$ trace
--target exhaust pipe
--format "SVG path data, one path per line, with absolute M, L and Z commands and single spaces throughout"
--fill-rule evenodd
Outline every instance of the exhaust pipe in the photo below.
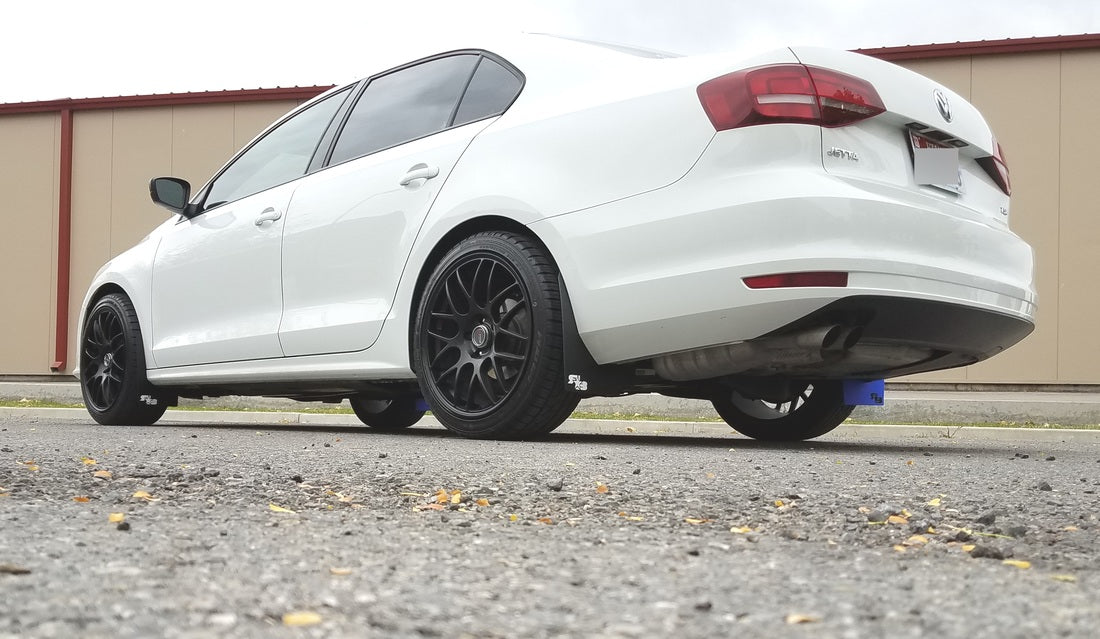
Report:
M 654 369 L 660 377 L 673 381 L 688 381 L 718 377 L 751 370 L 781 372 L 790 368 L 837 360 L 858 342 L 862 334 L 862 328 L 831 325 L 788 335 L 764 338 L 732 344 L 661 356 L 654 359 Z

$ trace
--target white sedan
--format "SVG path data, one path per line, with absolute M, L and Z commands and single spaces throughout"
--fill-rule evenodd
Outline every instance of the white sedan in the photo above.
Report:
M 82 306 L 79 377 L 91 417 L 104 424 L 153 424 L 178 398 L 242 394 L 349 402 L 365 424 L 381 430 L 408 427 L 429 409 L 450 431 L 476 438 L 534 437 L 556 428 L 585 396 L 650 392 L 709 399 L 732 428 L 755 438 L 787 440 L 814 437 L 833 429 L 852 411 L 851 389 L 869 380 L 967 365 L 1007 349 L 1032 331 L 1036 305 L 1031 248 L 1009 229 L 1009 174 L 1002 151 L 978 110 L 952 91 L 903 68 L 852 53 L 812 48 L 781 49 L 750 57 L 682 57 L 533 34 L 491 47 L 450 51 L 384 70 L 307 102 L 266 129 L 196 192 L 181 178 L 155 178 L 151 197 L 176 215 L 98 271 Z

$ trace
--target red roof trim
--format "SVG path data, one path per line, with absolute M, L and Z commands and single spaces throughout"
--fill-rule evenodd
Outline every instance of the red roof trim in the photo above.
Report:
M 1006 39 L 906 46 L 857 49 L 856 52 L 885 60 L 892 61 L 982 55 L 1065 51 L 1072 50 L 1100 48 L 1100 34 L 1084 34 L 1078 35 Z
M 0 114 L 56 112 L 66 109 L 85 110 L 172 106 L 285 100 L 304 100 L 312 98 L 328 90 L 331 86 L 303 87 L 215 91 L 75 99 L 68 99 L 0 104 Z

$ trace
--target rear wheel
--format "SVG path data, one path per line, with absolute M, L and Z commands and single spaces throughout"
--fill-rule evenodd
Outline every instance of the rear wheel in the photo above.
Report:
M 414 360 L 423 395 L 442 425 L 463 436 L 483 438 L 519 438 L 539 435 L 553 430 L 571 413 L 580 399 L 565 386 L 561 305 L 557 268 L 543 249 L 529 238 L 510 232 L 481 232 L 460 242 L 441 260 L 427 283 L 417 314 L 414 335 Z
M 746 397 L 736 391 L 728 390 L 713 398 L 711 403 L 724 421 L 737 431 L 751 438 L 768 441 L 797 441 L 818 437 L 833 430 L 850 415 L 854 407 L 844 403 L 841 382 L 829 380 L 797 385 L 795 393 L 782 401 L 774 402 Z
M 365 425 L 378 430 L 400 430 L 411 426 L 418 422 L 423 416 L 425 411 L 418 409 L 416 398 L 379 399 L 369 399 L 358 397 L 353 397 L 348 400 L 356 415 Z
M 156 390 L 147 380 L 143 341 L 136 313 L 130 300 L 124 294 L 112 293 L 98 300 L 87 315 L 81 337 L 80 374 L 81 389 L 86 409 L 96 422 L 106 425 L 149 425 L 157 421 L 167 409 L 167 403 L 158 397 Z

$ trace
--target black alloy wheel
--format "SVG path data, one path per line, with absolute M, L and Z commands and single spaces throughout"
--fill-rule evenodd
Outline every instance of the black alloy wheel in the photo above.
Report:
M 357 417 L 367 426 L 377 430 L 388 431 L 404 429 L 417 423 L 423 416 L 425 411 L 418 409 L 416 398 L 370 399 L 356 396 L 349 399 L 350 404 Z
M 86 409 L 96 422 L 107 425 L 148 425 L 157 421 L 168 407 L 147 380 L 143 344 L 136 314 L 128 297 L 114 292 L 99 299 L 88 313 L 83 327 L 80 360 L 80 375 L 81 389 Z
M 546 433 L 559 425 L 574 409 L 578 400 L 565 386 L 560 298 L 556 269 L 541 247 L 523 236 L 506 232 L 485 232 L 463 240 L 444 257 L 429 280 L 418 311 L 414 337 L 414 358 L 422 390 L 435 416 L 450 430 L 470 437 L 515 438 Z
M 844 404 L 842 384 L 838 381 L 824 380 L 800 385 L 792 395 L 782 401 L 776 402 L 746 397 L 733 390 L 727 390 L 712 398 L 712 404 L 724 421 L 738 432 L 754 439 L 769 441 L 800 441 L 824 435 L 834 429 L 850 415 L 855 407 Z

